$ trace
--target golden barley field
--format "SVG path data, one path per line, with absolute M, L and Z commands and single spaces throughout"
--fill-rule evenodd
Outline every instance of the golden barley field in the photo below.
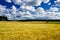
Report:
M 60 24 L 53 23 L 52 25 L 52 23 L 40 22 L 32 22 L 34 21 L 30 22 L 15 22 L 11 21 L 13 22 L 9 21 L 8 22 L 6 21 L 0 21 L 0 40 L 60 40 Z

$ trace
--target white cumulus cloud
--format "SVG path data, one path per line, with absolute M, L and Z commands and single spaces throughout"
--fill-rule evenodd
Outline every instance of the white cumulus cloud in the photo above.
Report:
M 10 8 L 12 9 L 5 8 L 7 7 L 5 6 L 0 5 L 0 16 L 5 16 L 9 19 L 7 20 L 21 20 L 34 19 L 46 19 L 44 20 L 49 19 L 60 19 L 60 15 L 59 8 L 57 7 L 50 7 L 50 9 L 46 11 L 41 7 L 40 7 L 36 9 L 35 8 L 34 6 L 38 6 L 41 5 L 42 2 L 47 3 L 51 0 L 5 0 L 10 3 L 11 2 L 12 2 L 17 5 L 20 5 L 20 8 L 17 9 L 14 5 Z M 49 6 L 51 4 L 50 2 Z
M 14 4 L 21 5 L 26 5 L 37 6 L 41 5 L 42 2 L 47 3 L 50 1 L 48 0 L 5 0 L 8 2 L 13 2 Z
M 9 3 L 13 2 L 10 0 L 9 0 L 5 0 Z
M 50 0 L 43 0 L 44 3 L 48 3 Z
M 56 0 L 55 2 L 56 6 L 60 6 L 60 0 Z

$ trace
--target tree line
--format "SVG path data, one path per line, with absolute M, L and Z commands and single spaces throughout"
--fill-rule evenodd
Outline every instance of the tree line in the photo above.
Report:
M 4 16 L 0 16 L 0 21 L 7 21 L 8 19 L 8 18 Z

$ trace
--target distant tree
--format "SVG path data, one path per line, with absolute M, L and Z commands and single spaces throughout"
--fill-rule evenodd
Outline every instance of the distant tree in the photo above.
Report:
M 0 16 L 0 21 L 7 21 L 8 20 L 7 17 L 3 16 Z
M 48 23 L 48 21 L 45 22 Z

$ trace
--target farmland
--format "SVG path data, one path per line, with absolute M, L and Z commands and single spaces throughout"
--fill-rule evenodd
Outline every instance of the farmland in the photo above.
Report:
M 46 22 L 42 22 L 40 21 L 41 22 L 36 21 L 38 22 L 33 21 L 35 22 L 31 21 L 33 22 L 23 22 L 9 21 L 0 21 L 0 40 L 60 40 L 60 22 L 53 22 L 55 23 L 51 22 L 47 23 Z

